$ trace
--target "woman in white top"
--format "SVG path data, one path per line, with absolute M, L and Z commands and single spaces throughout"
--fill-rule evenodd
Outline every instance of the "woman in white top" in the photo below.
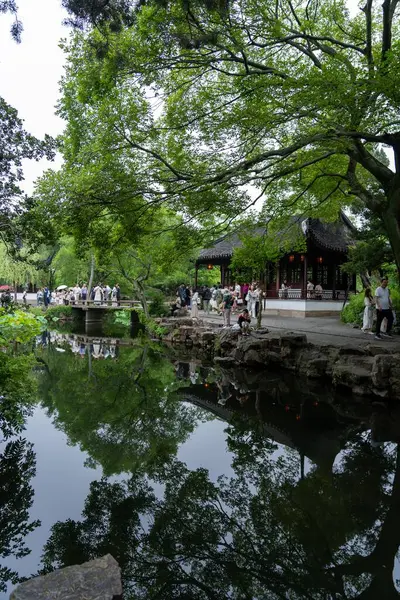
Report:
M 371 290 L 370 288 L 366 288 L 364 296 L 364 307 L 363 322 L 362 331 L 366 333 L 372 333 L 373 319 L 373 315 L 374 301 Z
M 248 291 L 247 298 L 247 308 L 252 317 L 255 318 L 256 303 L 258 295 L 255 290 L 253 285 L 251 285 Z
M 98 284 L 94 289 L 94 302 L 97 304 L 101 304 L 101 303 L 103 299 L 103 293 L 102 288 L 100 284 Z
M 193 294 L 193 295 L 191 299 L 191 317 L 197 319 L 199 316 L 198 304 L 199 296 L 197 289 Z

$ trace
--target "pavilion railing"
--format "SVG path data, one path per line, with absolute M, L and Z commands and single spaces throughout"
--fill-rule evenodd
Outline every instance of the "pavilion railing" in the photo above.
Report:
M 322 290 L 322 292 L 300 289 L 302 288 L 286 288 L 288 289 L 271 290 L 267 290 L 266 295 L 266 299 L 287 300 L 301 300 L 324 301 L 344 301 L 347 296 L 346 290 Z

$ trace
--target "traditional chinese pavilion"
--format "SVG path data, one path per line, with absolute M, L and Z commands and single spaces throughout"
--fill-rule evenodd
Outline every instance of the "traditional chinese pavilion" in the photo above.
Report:
M 355 230 L 348 218 L 341 212 L 336 222 L 324 222 L 320 219 L 295 217 L 300 232 L 305 238 L 305 249 L 303 253 L 293 252 L 286 254 L 276 263 L 268 262 L 265 267 L 265 271 L 257 276 L 266 294 L 265 311 L 270 314 L 293 316 L 325 316 L 339 312 L 350 291 L 355 291 L 355 277 L 349 277 L 340 268 L 346 261 L 349 246 L 354 244 Z M 230 267 L 234 249 L 241 246 L 241 241 L 238 233 L 233 233 L 217 240 L 213 247 L 202 250 L 196 262 L 196 280 L 198 268 L 205 264 L 209 269 L 220 268 L 222 285 L 230 285 L 234 283 Z M 307 291 L 307 280 L 316 285 L 320 283 L 323 289 L 321 293 Z M 255 235 L 261 235 L 266 230 L 260 229 L 255 231 Z M 282 284 L 286 281 L 288 289 L 282 291 Z

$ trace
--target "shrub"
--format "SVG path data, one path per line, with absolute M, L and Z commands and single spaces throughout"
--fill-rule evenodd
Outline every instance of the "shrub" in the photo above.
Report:
M 343 310 L 342 309 L 341 318 L 344 323 L 356 323 L 361 325 L 363 320 L 364 304 L 364 292 L 357 294 L 351 294 L 349 301 Z
M 73 315 L 72 309 L 72 305 L 59 305 L 53 306 L 48 307 L 45 313 L 45 318 L 49 321 L 61 319 L 67 320 L 71 320 Z
M 40 334 L 46 327 L 44 317 L 37 317 L 25 311 L 16 310 L 14 314 L 8 313 L 4 313 L 0 315 L 0 343 L 2 346 L 12 342 L 26 343 L 32 338 Z
M 45 315 L 45 311 L 44 307 L 36 306 L 29 306 L 25 307 L 24 305 L 20 305 L 19 308 L 28 312 L 33 315 L 38 316 L 43 316 Z
M 162 292 L 156 290 L 151 293 L 149 305 L 149 315 L 153 317 L 160 317 L 165 316 L 168 312 L 165 303 L 165 298 Z

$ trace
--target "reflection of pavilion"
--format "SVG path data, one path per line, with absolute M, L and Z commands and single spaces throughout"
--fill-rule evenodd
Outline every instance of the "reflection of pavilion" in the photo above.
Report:
M 248 400 L 242 406 L 233 392 L 224 404 L 218 403 L 218 395 L 216 389 L 199 385 L 192 386 L 186 391 L 181 392 L 183 399 L 213 414 L 217 417 L 228 422 L 240 415 L 246 419 L 255 420 L 262 423 L 262 429 L 266 437 L 278 443 L 290 448 L 296 449 L 300 455 L 302 472 L 304 467 L 304 457 L 308 458 L 319 467 L 325 470 L 331 470 L 336 456 L 343 448 L 352 429 L 358 424 L 358 430 L 360 425 L 359 420 L 350 417 L 346 418 L 339 418 L 333 407 L 326 403 L 316 400 L 317 396 L 306 392 L 303 397 L 297 396 L 298 401 L 293 400 L 296 395 L 296 391 L 277 398 L 271 385 L 266 389 L 248 391 Z

